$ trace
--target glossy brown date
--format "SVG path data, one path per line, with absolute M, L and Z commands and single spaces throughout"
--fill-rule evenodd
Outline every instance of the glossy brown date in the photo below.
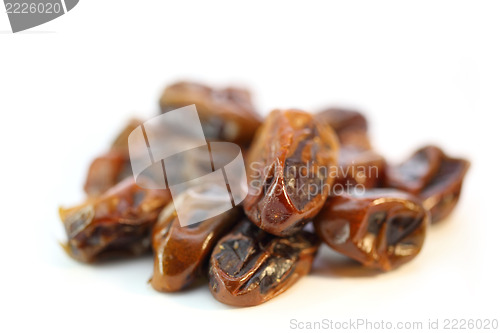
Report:
M 244 209 L 249 219 L 262 229 L 277 236 L 287 236 L 297 232 L 318 213 L 325 201 L 331 189 L 335 176 L 338 148 L 337 138 L 330 127 L 316 122 L 311 114 L 298 110 L 275 110 L 268 116 L 263 125 L 259 130 L 247 156 L 247 175 L 249 179 L 249 192 L 244 202 Z
M 85 192 L 90 196 L 97 196 L 103 193 L 118 183 L 132 174 L 128 148 L 128 136 L 136 127 L 141 125 L 141 121 L 136 119 L 131 119 L 123 130 L 121 131 L 112 144 L 109 151 L 99 156 L 93 160 L 89 168 L 84 188 Z
M 331 248 L 367 266 L 381 269 L 387 271 L 399 266 L 413 259 L 420 251 L 423 245 L 429 218 L 428 212 L 421 204 L 419 200 L 404 192 L 394 190 L 377 189 L 366 191 L 362 194 L 344 194 L 329 198 L 320 214 L 315 219 L 314 224 L 316 232 Z
M 448 156 L 439 148 L 435 146 L 427 146 L 420 149 L 404 162 L 398 165 L 388 167 L 385 185 L 391 187 L 403 190 L 411 193 L 421 198 L 426 209 L 430 210 L 433 223 L 438 222 L 448 216 L 456 205 L 460 195 L 463 180 L 469 168 L 470 164 L 467 160 L 458 158 L 452 158 Z
M 160 107 L 163 112 L 193 104 L 195 104 L 198 112 L 205 135 L 208 140 L 219 140 L 231 142 L 244 146 L 249 144 L 262 121 L 261 117 L 256 111 L 251 100 L 250 94 L 247 90 L 236 88 L 214 89 L 207 86 L 191 82 L 179 82 L 169 86 L 164 91 L 160 101 Z
M 210 289 L 214 297 L 222 303 L 235 306 L 254 306 L 265 302 L 287 290 L 301 277 L 307 275 L 310 270 L 319 245 L 318 237 L 306 231 L 302 231 L 292 236 L 282 238 L 269 234 L 258 228 L 246 219 L 238 224 L 232 231 L 218 242 L 211 256 L 209 272 Z
M 181 227 L 172 203 L 165 208 L 153 230 L 152 239 L 154 254 L 154 271 L 151 283 L 154 289 L 163 292 L 179 291 L 188 287 L 200 276 L 206 271 L 208 259 L 216 242 L 233 226 L 242 212 L 237 207 L 217 216 L 195 224 Z
M 68 239 L 66 249 L 71 256 L 80 261 L 89 262 L 116 256 L 138 255 L 150 250 L 151 246 L 150 236 L 152 228 L 162 208 L 172 200 L 168 190 L 148 190 L 138 187 L 131 176 L 119 183 L 100 196 L 88 199 L 85 203 L 77 207 L 65 209 L 60 208 L 60 216 L 65 228 Z

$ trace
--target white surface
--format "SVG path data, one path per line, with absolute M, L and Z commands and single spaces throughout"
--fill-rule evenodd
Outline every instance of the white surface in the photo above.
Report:
M 413 2 L 390 1 L 320 2 L 250 2 L 238 5 L 232 2 L 167 3 L 163 1 L 82 1 L 69 14 L 27 32 L 11 35 L 6 15 L 0 12 L 0 45 L 1 183 L 2 221 L 0 249 L 0 331 L 82 331 L 160 332 L 189 331 L 193 328 L 223 332 L 289 330 L 290 320 L 311 321 L 327 318 L 337 321 L 361 318 L 396 321 L 459 318 L 499 318 L 498 236 L 500 229 L 498 210 L 498 124 L 500 80 L 500 2 L 423 1 Z M 472 162 L 459 205 L 451 218 L 431 230 L 421 256 L 394 272 L 363 277 L 363 271 L 323 253 L 314 272 L 281 296 L 261 306 L 247 309 L 228 308 L 213 299 L 205 286 L 192 291 L 170 295 L 156 293 L 146 283 L 152 272 L 152 259 L 148 258 L 97 266 L 82 265 L 69 259 L 56 244 L 62 233 L 57 214 L 57 205 L 78 203 L 83 197 L 82 186 L 86 169 L 93 156 L 102 151 L 129 116 L 155 116 L 157 101 L 164 85 L 179 78 L 195 78 L 212 84 L 241 83 L 253 88 L 259 107 L 265 112 L 275 107 L 297 107 L 312 110 L 332 103 L 357 106 L 369 114 L 373 140 L 379 150 L 394 161 L 405 158 L 415 147 L 434 141 L 451 154 L 467 156 Z

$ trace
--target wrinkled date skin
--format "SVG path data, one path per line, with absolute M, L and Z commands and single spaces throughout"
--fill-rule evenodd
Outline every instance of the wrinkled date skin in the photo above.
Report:
M 441 149 L 435 146 L 427 146 L 420 149 L 416 152 L 406 161 L 396 166 L 389 166 L 386 175 L 386 186 L 403 190 L 411 193 L 421 198 L 426 209 L 430 210 L 433 223 L 438 222 L 448 216 L 456 205 L 460 195 L 463 180 L 471 163 L 464 159 L 448 157 Z
M 239 208 L 234 208 L 217 216 L 195 224 L 182 227 L 175 212 L 173 203 L 165 208 L 153 230 L 154 272 L 150 283 L 156 291 L 167 292 L 172 292 L 185 289 L 194 283 L 206 270 L 209 257 L 216 242 L 233 227 L 242 213 Z
M 386 160 L 372 149 L 368 134 L 368 123 L 364 115 L 357 111 L 335 108 L 329 108 L 315 115 L 316 121 L 328 124 L 335 132 L 339 138 L 340 146 L 338 161 L 338 166 L 337 179 L 334 188 L 351 189 L 356 185 L 360 185 L 367 189 L 378 187 L 382 185 L 385 172 Z
M 179 82 L 166 88 L 160 100 L 160 107 L 163 112 L 183 107 L 188 105 L 195 104 L 198 112 L 205 135 L 208 140 L 219 140 L 231 142 L 244 146 L 249 144 L 262 121 L 261 117 L 256 111 L 252 103 L 250 94 L 247 90 L 236 88 L 229 88 L 217 90 L 203 85 L 191 82 Z
M 366 190 L 364 194 L 356 195 L 346 193 L 330 198 L 314 222 L 316 232 L 331 248 L 367 266 L 389 271 L 413 259 L 420 251 L 423 245 L 427 227 L 430 218 L 427 210 L 423 207 L 418 199 L 404 192 L 384 189 Z
M 258 228 L 246 219 L 238 224 L 232 231 L 218 242 L 211 256 L 209 275 L 211 292 L 216 299 L 225 304 L 236 306 L 254 306 L 265 302 L 287 290 L 291 286 L 301 277 L 307 275 L 310 270 L 320 242 L 317 236 L 304 230 L 292 236 L 282 238 L 269 234 Z
M 136 119 L 131 119 L 126 126 L 117 137 L 112 144 L 109 151 L 101 155 L 94 159 L 89 168 L 84 188 L 85 192 L 90 196 L 97 196 L 102 194 L 115 185 L 132 174 L 128 148 L 128 137 L 133 130 L 143 122 Z
M 261 128 L 250 148 L 247 158 L 247 174 L 249 178 L 249 192 L 244 202 L 244 209 L 249 219 L 262 229 L 277 236 L 287 236 L 297 232 L 318 213 L 325 201 L 331 189 L 335 176 L 338 148 L 338 141 L 330 127 L 316 122 L 311 114 L 298 110 L 275 110 L 270 114 Z
M 67 250 L 70 255 L 76 259 L 85 262 L 90 262 L 111 257 L 137 255 L 147 252 L 151 247 L 150 237 L 152 228 L 162 208 L 171 201 L 170 191 L 166 190 L 148 190 L 138 187 L 132 176 L 116 185 L 100 196 L 88 199 L 83 205 L 74 208 L 60 209 L 60 216 L 64 224 L 68 239 Z

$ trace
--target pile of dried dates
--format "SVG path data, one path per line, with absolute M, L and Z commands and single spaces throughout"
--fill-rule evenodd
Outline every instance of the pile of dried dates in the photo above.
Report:
M 449 156 L 436 146 L 424 146 L 399 164 L 390 164 L 371 146 L 366 118 L 357 111 L 332 108 L 314 114 L 294 109 L 273 111 L 263 120 L 256 110 L 248 91 L 236 88 L 216 89 L 190 82 L 179 82 L 166 88 L 160 100 L 161 113 L 192 104 L 196 105 L 207 140 L 232 142 L 240 145 L 246 163 L 249 192 L 242 205 L 202 222 L 184 227 L 180 225 L 169 190 L 143 189 L 136 184 L 132 175 L 128 149 L 128 134 L 143 122 L 134 118 L 122 131 L 106 152 L 94 159 L 90 166 L 84 188 L 88 198 L 83 204 L 70 208 L 61 208 L 60 213 L 68 238 L 65 248 L 70 257 L 87 263 L 154 252 L 154 271 L 150 282 L 153 288 L 162 292 L 174 292 L 188 288 L 201 279 L 208 277 L 211 292 L 218 301 L 235 306 L 252 306 L 260 304 L 282 293 L 310 271 L 319 246 L 323 242 L 332 249 L 366 266 L 386 271 L 391 270 L 415 258 L 422 248 L 429 225 L 441 221 L 449 215 L 459 200 L 462 183 L 469 166 L 468 160 Z

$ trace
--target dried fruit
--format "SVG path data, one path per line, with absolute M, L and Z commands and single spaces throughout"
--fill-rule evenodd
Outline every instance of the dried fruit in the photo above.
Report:
M 316 232 L 331 248 L 367 266 L 381 269 L 387 271 L 399 266 L 413 259 L 420 251 L 423 245 L 429 218 L 428 212 L 421 204 L 419 200 L 404 192 L 384 189 L 374 189 L 359 194 L 353 193 L 345 193 L 328 199 L 321 212 L 315 219 L 314 224 Z
M 86 181 L 84 187 L 85 192 L 90 196 L 97 196 L 103 193 L 118 183 L 132 174 L 128 148 L 128 137 L 132 130 L 141 125 L 141 121 L 132 118 L 116 138 L 111 146 L 109 151 L 97 157 L 91 164 L 89 168 Z
M 261 117 L 256 111 L 252 103 L 250 93 L 246 90 L 232 87 L 218 90 L 199 84 L 190 82 L 179 82 L 166 88 L 163 93 L 160 100 L 160 105 L 162 112 L 165 112 L 195 103 L 205 135 L 208 140 L 218 140 L 232 142 L 244 146 L 250 143 L 257 129 L 261 123 Z
M 330 108 L 316 114 L 315 117 L 318 122 L 325 123 L 332 127 L 332 128 L 337 135 L 341 146 L 354 146 L 362 150 L 367 150 L 371 149 L 370 141 L 367 133 L 368 129 L 368 124 L 364 115 L 357 111 L 337 108 Z
M 358 185 L 365 189 L 370 189 L 382 186 L 385 173 L 386 161 L 381 155 L 372 150 L 367 150 L 361 151 L 352 147 L 341 147 L 339 154 L 338 178 L 335 184 L 341 184 L 343 189 L 348 190 L 355 188 Z
M 382 156 L 373 150 L 368 135 L 368 126 L 366 118 L 360 112 L 350 110 L 335 108 L 329 108 L 315 115 L 316 120 L 330 125 L 338 136 L 340 144 L 338 163 L 337 179 L 334 188 L 339 188 L 343 190 L 350 190 L 359 185 L 367 189 L 378 187 L 382 184 L 386 162 Z
M 387 187 L 396 188 L 413 194 L 418 195 L 437 173 L 444 155 L 443 151 L 437 147 L 433 146 L 427 146 L 420 149 L 404 162 L 395 166 L 389 165 L 387 169 L 387 176 L 385 184 Z
M 249 219 L 262 229 L 277 236 L 286 236 L 297 232 L 319 212 L 327 197 L 334 181 L 337 161 L 338 143 L 334 134 L 330 127 L 316 122 L 311 114 L 298 110 L 275 110 L 268 117 L 251 146 L 247 159 L 249 183 L 249 193 L 244 202 L 244 209 Z
M 281 238 L 267 233 L 245 219 L 238 224 L 232 231 L 217 243 L 211 257 L 209 275 L 211 292 L 216 299 L 223 303 L 236 306 L 253 306 L 263 303 L 285 291 L 299 279 L 310 271 L 311 267 L 319 245 L 319 239 L 313 234 L 303 230 L 292 236 Z
M 60 217 L 64 224 L 68 239 L 67 250 L 70 255 L 80 261 L 89 262 L 114 256 L 137 255 L 150 251 L 151 245 L 150 236 L 152 228 L 162 208 L 172 200 L 168 190 L 150 190 L 139 188 L 131 176 L 116 185 L 100 196 L 88 199 L 85 203 L 77 207 L 65 209 L 60 208 Z
M 130 163 L 128 157 L 120 151 L 111 150 L 106 153 L 94 159 L 89 168 L 87 178 L 84 187 L 85 192 L 90 196 L 97 196 L 103 193 L 125 178 L 131 175 Z
M 153 230 L 154 267 L 154 271 L 151 283 L 154 289 L 164 292 L 170 292 L 184 289 L 191 285 L 203 272 L 207 265 L 208 259 L 216 242 L 232 227 L 241 214 L 241 210 L 236 208 L 199 223 L 181 227 L 173 203 L 165 208 Z
M 154 268 L 151 285 L 160 292 L 173 292 L 186 289 L 208 273 L 211 293 L 218 301 L 235 306 L 253 306 L 263 303 L 280 294 L 309 272 L 322 239 L 333 249 L 367 266 L 385 271 L 391 270 L 415 258 L 421 250 L 429 223 L 441 220 L 450 213 L 458 201 L 463 180 L 470 164 L 467 160 L 449 157 L 436 146 L 425 146 L 400 165 L 390 165 L 372 147 L 368 133 L 368 124 L 364 114 L 353 110 L 330 108 L 314 115 L 298 110 L 274 110 L 263 122 L 253 105 L 248 91 L 236 88 L 216 89 L 192 82 L 179 82 L 166 88 L 160 100 L 161 112 L 181 109 L 143 123 L 133 119 L 116 139 L 109 150 L 95 159 L 89 169 L 85 189 L 89 197 L 83 205 L 59 211 L 68 236 L 67 253 L 79 261 L 91 262 L 115 256 L 136 255 L 154 249 Z M 217 190 L 207 183 L 205 176 L 218 172 L 220 185 Z M 248 184 L 238 178 L 244 172 L 239 150 L 244 156 Z M 313 220 L 314 232 L 306 231 L 305 225 Z M 130 133 L 138 145 L 128 146 Z M 151 189 L 169 187 L 177 200 L 173 202 L 170 190 Z M 132 163 L 137 179 L 132 179 Z M 243 207 L 234 207 L 243 200 Z
M 439 148 L 435 146 L 427 146 L 420 149 L 404 162 L 395 166 L 389 166 L 386 175 L 386 186 L 403 190 L 411 193 L 421 198 L 426 209 L 430 210 L 433 223 L 440 221 L 450 214 L 458 201 L 460 194 L 463 180 L 469 168 L 470 164 L 467 160 L 458 158 L 452 158 L 448 156 Z

